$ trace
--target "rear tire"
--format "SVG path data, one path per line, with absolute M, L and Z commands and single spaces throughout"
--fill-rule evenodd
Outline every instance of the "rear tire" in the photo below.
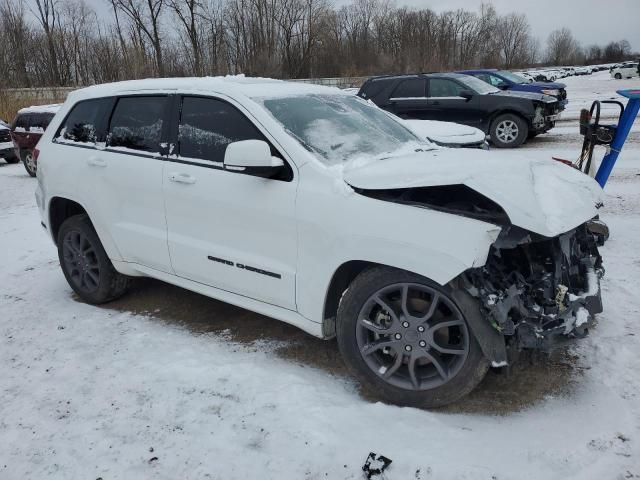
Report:
M 614 77 L 615 79 L 620 80 L 622 79 L 622 75 L 620 73 L 616 73 Z
M 492 143 L 498 148 L 514 148 L 523 144 L 527 139 L 529 132 L 529 128 L 527 123 L 523 118 L 513 114 L 502 114 L 495 118 L 491 124 L 489 133 Z
M 21 159 L 23 163 L 28 174 L 32 177 L 36 177 L 37 171 L 37 167 L 35 162 L 33 158 L 32 150 L 21 150 Z
M 337 337 L 340 350 L 347 367 L 363 388 L 374 396 L 390 403 L 423 408 L 435 408 L 454 402 L 472 391 L 484 378 L 489 365 L 462 312 L 449 294 L 449 290 L 424 277 L 402 270 L 386 267 L 374 267 L 360 274 L 344 294 L 339 306 L 337 317 Z
M 57 240 L 59 261 L 66 279 L 76 294 L 86 302 L 92 304 L 101 304 L 115 299 L 123 295 L 126 291 L 129 283 L 129 279 L 115 270 L 98 237 L 87 215 L 82 213 L 71 217 L 64 221 L 60 227 Z

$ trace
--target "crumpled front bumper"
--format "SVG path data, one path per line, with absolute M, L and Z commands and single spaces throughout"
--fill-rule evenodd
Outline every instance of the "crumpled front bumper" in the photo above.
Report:
M 507 343 L 520 349 L 534 349 L 549 350 L 555 345 L 572 339 L 584 337 L 594 325 L 595 315 L 603 311 L 600 283 L 604 270 L 593 234 L 583 225 L 576 229 L 554 238 L 540 237 L 518 228 L 507 227 L 493 246 L 485 266 L 467 271 L 463 277 L 465 290 L 480 302 L 482 314 L 488 322 L 505 337 Z

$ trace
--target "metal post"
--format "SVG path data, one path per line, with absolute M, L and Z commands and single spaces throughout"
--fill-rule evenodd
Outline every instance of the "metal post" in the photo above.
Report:
M 596 181 L 604 188 L 619 155 L 640 109 L 640 90 L 620 90 L 617 93 L 629 99 L 628 103 L 620 120 L 609 152 L 604 157 L 595 177 Z

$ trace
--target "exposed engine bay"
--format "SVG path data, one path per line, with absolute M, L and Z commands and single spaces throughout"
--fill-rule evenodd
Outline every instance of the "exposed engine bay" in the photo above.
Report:
M 484 266 L 467 270 L 457 279 L 461 288 L 480 302 L 483 317 L 504 337 L 509 347 L 547 350 L 558 341 L 585 336 L 594 322 L 594 315 L 602 311 L 600 280 L 605 273 L 597 246 L 598 232 L 589 230 L 590 221 L 557 237 L 546 237 L 512 225 L 506 212 L 495 202 L 465 185 L 446 185 L 432 187 L 380 190 L 359 190 L 358 193 L 383 200 L 413 205 L 480 220 L 502 226 L 502 231 L 492 246 Z
M 508 343 L 519 348 L 528 348 L 548 350 L 555 341 L 586 335 L 593 323 L 595 314 L 602 312 L 600 281 L 604 271 L 593 234 L 584 225 L 555 238 L 542 237 L 513 226 L 505 227 L 497 240 L 491 248 L 486 264 L 482 267 L 468 270 L 462 276 L 463 285 L 467 292 L 480 301 L 483 314 L 506 338 Z

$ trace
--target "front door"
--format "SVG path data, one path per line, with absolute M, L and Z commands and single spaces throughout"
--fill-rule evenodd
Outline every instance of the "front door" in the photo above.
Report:
M 185 96 L 179 101 L 177 129 L 174 133 L 175 151 L 165 164 L 164 185 L 169 250 L 174 271 L 178 275 L 191 280 L 289 309 L 295 309 L 295 271 L 297 255 L 297 232 L 295 214 L 297 179 L 289 165 L 278 178 L 263 178 L 225 169 L 223 163 L 226 147 L 231 142 L 250 139 L 268 140 L 239 108 L 224 100 L 210 97 Z M 279 153 L 272 147 L 272 154 Z
M 462 97 L 461 94 L 464 90 L 469 90 L 465 86 L 451 79 L 445 78 L 430 78 L 428 86 L 428 104 L 433 119 L 448 122 L 454 122 L 478 127 L 482 119 L 482 113 L 477 104 L 477 98 L 473 97 L 469 99 Z

